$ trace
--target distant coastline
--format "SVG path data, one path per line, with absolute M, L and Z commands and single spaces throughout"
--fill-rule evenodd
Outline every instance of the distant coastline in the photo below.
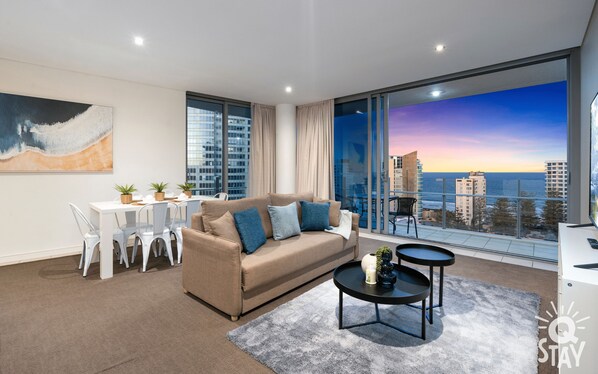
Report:
M 545 172 L 485 172 L 487 187 L 486 194 L 498 196 L 517 196 L 518 181 L 520 181 L 520 187 L 522 192 L 531 197 L 546 198 L 545 187 Z M 423 172 L 423 181 L 422 185 L 423 195 L 420 197 L 426 207 L 426 202 L 435 202 L 442 201 L 442 195 L 430 194 L 426 195 L 425 193 L 442 193 L 443 189 L 441 178 L 445 180 L 445 190 L 448 195 L 446 201 L 454 203 L 455 197 L 449 195 L 456 193 L 455 179 L 469 176 L 469 171 L 464 172 Z M 487 204 L 492 205 L 496 199 L 492 198 L 487 198 Z M 544 205 L 542 201 L 537 201 L 537 206 L 540 207 Z

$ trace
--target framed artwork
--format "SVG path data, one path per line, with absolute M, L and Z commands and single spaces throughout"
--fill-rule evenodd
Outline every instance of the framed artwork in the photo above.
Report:
M 78 171 L 108 172 L 113 170 L 112 119 L 112 108 L 103 106 L 17 95 L 0 93 L 0 172 L 50 172 L 59 171 L 74 172 Z

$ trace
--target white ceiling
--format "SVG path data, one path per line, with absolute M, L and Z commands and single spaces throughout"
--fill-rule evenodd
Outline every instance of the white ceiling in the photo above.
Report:
M 0 0 L 0 58 L 26 62 L 57 68 L 249 101 L 272 104 L 283 103 L 300 104 L 362 92 L 577 46 L 581 44 L 595 0 L 432 0 L 422 1 L 392 0 L 228 0 L 208 1 L 174 0 L 164 1 L 130 0 L 112 1 L 77 0 Z M 145 37 L 145 45 L 140 48 L 132 44 L 135 35 Z M 441 55 L 433 51 L 436 43 L 444 43 L 448 48 Z M 293 93 L 289 95 L 284 92 L 285 85 L 293 86 Z

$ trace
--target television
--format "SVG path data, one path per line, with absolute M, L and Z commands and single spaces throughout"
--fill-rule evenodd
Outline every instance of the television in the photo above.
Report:
M 589 193 L 589 218 L 594 226 L 598 227 L 598 92 L 591 103 L 590 114 L 591 114 L 590 123 L 590 172 L 589 176 L 590 180 Z

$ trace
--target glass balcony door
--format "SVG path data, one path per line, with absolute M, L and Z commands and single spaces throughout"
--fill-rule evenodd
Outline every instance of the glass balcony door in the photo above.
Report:
M 341 201 L 341 207 L 352 211 L 360 215 L 359 226 L 367 231 L 378 232 L 387 232 L 388 203 L 389 197 L 385 191 L 389 191 L 387 163 L 388 156 L 387 117 L 384 110 L 386 98 L 382 95 L 371 96 L 335 104 L 334 156 L 335 166 L 335 197 L 337 201 Z

